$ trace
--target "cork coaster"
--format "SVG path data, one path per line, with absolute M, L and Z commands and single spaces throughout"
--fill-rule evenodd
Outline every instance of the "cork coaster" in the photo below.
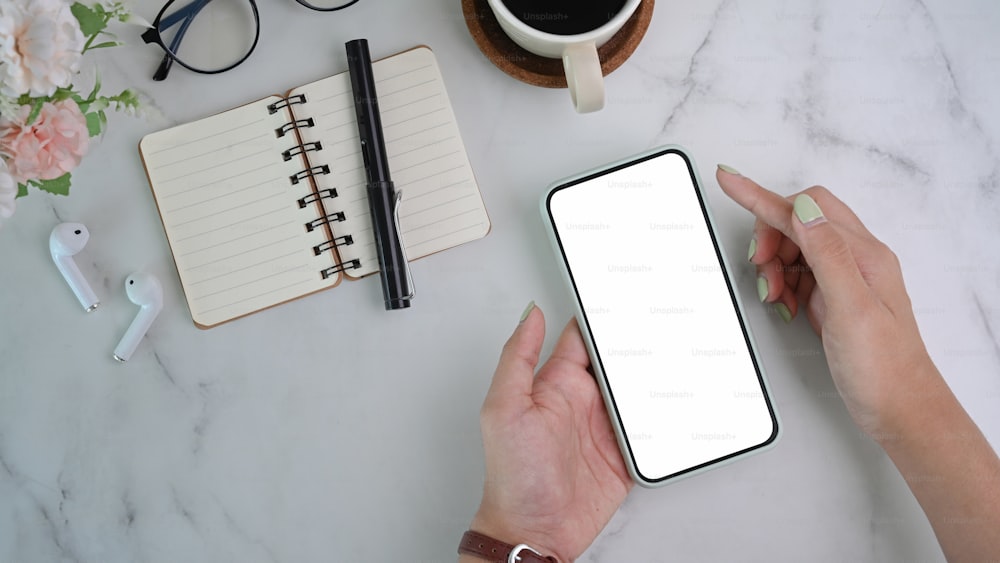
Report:
M 483 54 L 500 69 L 507 74 L 528 84 L 552 88 L 567 88 L 562 60 L 538 56 L 520 47 L 503 32 L 486 0 L 462 0 L 463 13 L 470 33 Z M 632 16 L 617 34 L 597 51 L 602 64 L 602 72 L 606 76 L 621 66 L 637 47 L 649 26 L 654 6 L 654 0 L 643 0 Z

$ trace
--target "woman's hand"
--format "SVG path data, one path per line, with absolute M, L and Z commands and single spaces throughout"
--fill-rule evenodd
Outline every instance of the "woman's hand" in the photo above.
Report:
M 823 187 L 815 186 L 787 198 L 766 190 L 748 178 L 720 167 L 716 177 L 726 194 L 757 217 L 749 259 L 758 268 L 758 290 L 761 301 L 774 303 L 779 313 L 788 320 L 804 309 L 812 327 L 821 338 L 833 379 L 853 418 L 862 430 L 876 439 L 892 431 L 892 418 L 910 409 L 915 398 L 941 379 L 929 357 L 918 330 L 897 257 L 887 246 L 871 234 L 849 207 Z
M 822 342 L 833 379 L 855 422 L 885 449 L 925 512 L 948 560 L 981 561 L 1000 558 L 1000 459 L 952 393 L 931 360 L 920 336 L 896 256 L 869 232 L 849 207 L 820 186 L 785 199 L 721 165 L 716 177 L 725 192 L 757 217 L 749 260 L 758 266 L 760 300 L 772 302 L 788 321 L 802 306 Z
M 722 166 L 716 176 L 725 193 L 758 217 L 749 259 L 758 267 L 760 300 L 771 302 L 788 321 L 802 309 L 821 338 L 833 379 L 857 425 L 885 448 L 923 507 L 947 556 L 956 560 L 990 559 L 1000 550 L 1000 461 L 938 373 L 921 339 L 895 254 L 871 234 L 847 206 L 821 186 L 785 198 Z M 590 371 L 588 355 L 575 320 L 567 325 L 550 358 L 535 376 L 545 332 L 541 311 L 531 306 L 505 346 L 480 416 L 487 467 L 483 500 L 470 528 L 511 544 L 525 543 L 562 561 L 573 561 L 593 542 L 632 487 L 600 395 Z
M 620 505 L 632 485 L 597 386 L 589 369 L 590 360 L 575 320 L 570 320 L 547 362 L 535 373 L 545 333 L 543 313 L 532 304 L 505 346 L 480 415 L 486 462 L 486 475 L 482 502 L 470 528 L 511 544 L 527 543 L 544 555 L 553 555 L 561 562 L 573 561 L 590 545 Z

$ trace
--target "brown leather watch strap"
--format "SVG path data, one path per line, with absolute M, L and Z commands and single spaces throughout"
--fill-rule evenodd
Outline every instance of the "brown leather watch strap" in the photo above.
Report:
M 463 536 L 458 550 L 459 554 L 471 555 L 495 563 L 507 563 L 512 551 L 516 546 L 505 543 L 475 531 L 469 530 Z M 542 556 L 522 544 L 520 551 L 516 553 L 514 561 L 521 563 L 558 563 L 553 556 Z

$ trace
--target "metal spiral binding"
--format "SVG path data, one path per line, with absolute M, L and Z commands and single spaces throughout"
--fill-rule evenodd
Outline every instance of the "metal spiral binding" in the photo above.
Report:
M 345 221 L 345 216 L 344 212 L 336 212 L 314 220 L 305 224 L 307 231 L 311 232 L 320 226 L 329 224 L 333 222 Z
M 354 259 L 349 261 L 321 271 L 321 276 L 325 279 L 338 273 L 351 269 L 356 269 L 361 267 L 360 260 Z
M 331 199 L 337 197 L 338 193 L 336 189 L 332 188 L 330 189 L 325 189 L 321 190 L 317 193 L 312 193 L 298 200 L 299 208 L 305 208 L 308 204 L 313 203 L 322 199 Z
M 336 188 L 327 189 L 319 189 L 297 200 L 299 208 L 303 209 L 313 203 L 319 203 L 323 213 L 327 213 L 321 200 L 339 197 Z M 339 247 L 355 244 L 352 234 L 333 238 L 313 247 L 314 255 L 318 256 Z M 324 149 L 320 141 L 298 144 L 282 152 L 282 159 L 287 162 L 298 156 L 308 152 L 317 152 Z M 296 185 L 308 178 L 331 174 L 329 165 L 318 165 L 301 171 L 289 177 L 291 184 Z M 345 220 L 346 214 L 341 211 L 326 215 L 304 224 L 307 230 L 311 232 L 324 225 Z M 289 122 L 274 130 L 278 138 L 283 137 L 294 129 L 314 127 L 315 123 L 312 117 Z M 306 95 L 301 94 L 284 98 L 267 106 L 270 115 L 276 113 L 281 109 L 293 105 L 306 103 Z M 354 259 L 320 271 L 322 278 L 326 279 L 346 270 L 360 268 L 360 260 Z
M 346 235 L 344 236 L 335 238 L 313 247 L 314 253 L 317 256 L 336 247 L 350 245 L 354 243 L 352 235 Z
M 278 138 L 282 137 L 291 131 L 300 128 L 310 128 L 316 125 L 313 118 L 307 118 L 305 119 L 295 120 L 285 124 L 274 130 Z
M 287 98 L 283 98 L 277 102 L 268 105 L 267 107 L 270 115 L 271 114 L 277 113 L 278 110 L 292 105 L 306 103 L 306 98 L 304 94 L 299 94 Z
M 289 177 L 292 184 L 296 185 L 302 180 L 308 177 L 313 177 L 319 175 L 326 175 L 330 173 L 330 169 L 328 165 L 323 165 L 319 166 L 316 166 L 299 172 Z
M 308 152 L 320 151 L 323 148 L 321 143 L 317 141 L 318 142 L 311 142 L 294 146 L 290 149 L 283 151 L 282 156 L 285 161 L 289 161 L 295 156 Z

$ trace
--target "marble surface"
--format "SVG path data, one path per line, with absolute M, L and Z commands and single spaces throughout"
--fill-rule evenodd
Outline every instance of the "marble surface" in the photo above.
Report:
M 110 130 L 76 172 L 70 198 L 31 194 L 0 233 L 0 560 L 9 562 L 450 561 L 479 500 L 483 466 L 477 415 L 500 348 L 529 299 L 544 308 L 551 338 L 572 311 L 537 215 L 538 197 L 552 180 L 664 143 L 684 144 L 699 165 L 728 253 L 744 256 L 753 222 L 716 187 L 711 170 L 722 161 L 784 194 L 821 182 L 839 194 L 899 256 L 928 349 L 958 396 L 994 445 L 1000 445 L 1000 243 L 1000 156 L 1000 105 L 1000 4 L 984 0 L 788 1 L 658 1 L 649 33 L 631 59 L 607 79 L 608 106 L 598 114 L 575 115 L 566 92 L 521 85 L 484 59 L 468 35 L 458 0 L 364 0 L 342 14 L 315 14 L 289 0 L 263 2 L 259 50 L 243 66 L 217 77 L 175 70 L 165 84 L 150 81 L 158 52 L 138 42 L 138 29 L 118 28 L 131 47 L 104 52 L 100 58 L 106 90 L 134 86 L 150 99 L 145 120 L 113 115 Z M 347 69 L 342 43 L 366 35 L 376 57 L 426 43 L 437 53 L 494 228 L 486 238 L 413 264 L 419 297 L 409 312 L 384 313 L 376 279 L 355 282 L 204 332 L 193 327 L 135 146 L 143 135 Z M 928 523 L 887 457 L 852 425 L 830 381 L 819 342 L 802 318 L 786 327 L 774 312 L 755 303 L 752 269 L 741 265 L 739 283 L 785 428 L 775 450 L 656 491 L 635 489 L 582 561 L 934 561 L 943 559 Z M 55 223 L 72 220 L 87 223 L 93 238 L 77 262 L 104 302 L 96 313 L 84 314 L 49 260 L 46 237 Z M 136 312 L 122 291 L 123 278 L 135 269 L 153 272 L 165 285 L 165 309 L 129 364 L 115 364 L 110 352 Z M 135 9 L 151 20 L 161 3 L 138 0 Z

